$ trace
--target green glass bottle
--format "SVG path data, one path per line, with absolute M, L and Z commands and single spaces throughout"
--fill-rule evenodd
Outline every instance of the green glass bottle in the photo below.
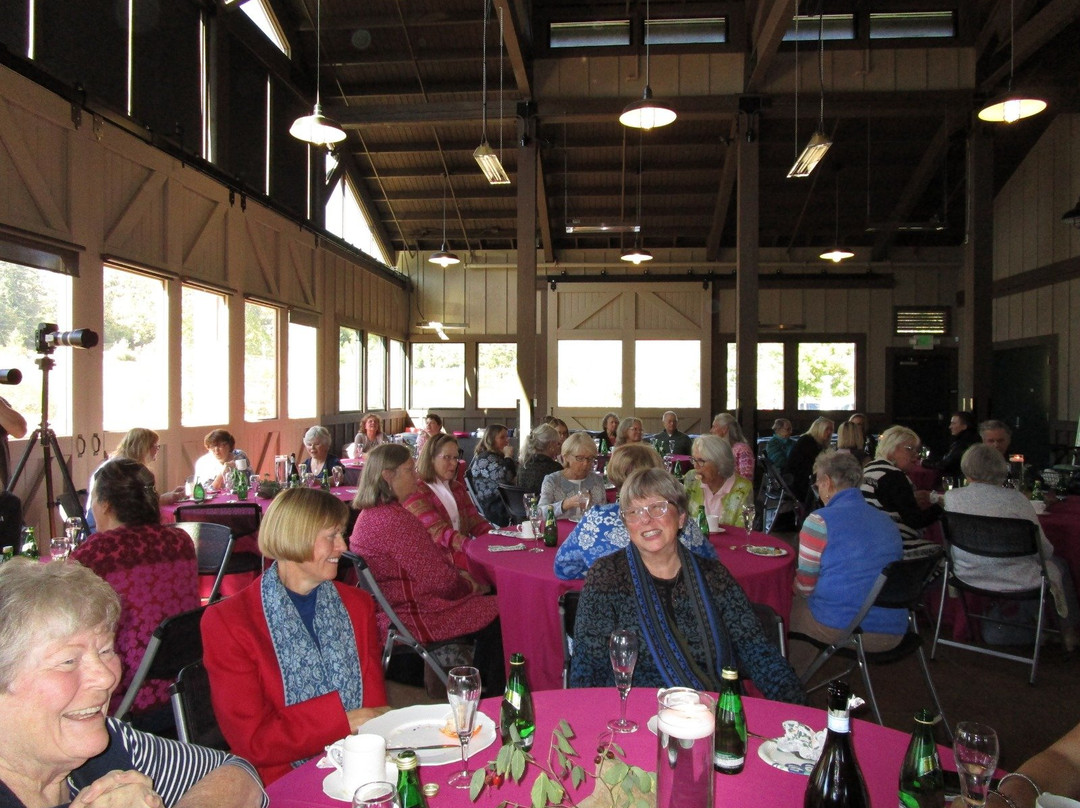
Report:
M 23 526 L 21 533 L 21 540 L 20 553 L 23 557 L 38 559 L 40 554 L 36 537 L 36 529 L 32 526 Z
M 192 492 L 192 499 L 197 502 L 201 502 L 205 500 L 205 489 L 200 480 L 196 480 Z
M 0 551 L 0 562 L 11 560 L 14 556 L 14 546 L 8 545 L 3 547 Z
M 320 486 L 321 490 L 329 492 L 330 488 L 327 469 L 324 467 L 320 474 Z
M 605 433 L 605 435 L 600 436 L 598 450 L 599 455 L 604 456 L 610 454 L 610 447 Z
M 543 536 L 543 542 L 546 547 L 556 547 L 558 543 L 558 532 L 556 523 L 554 506 L 550 506 L 547 511 Z
M 933 733 L 934 716 L 930 710 L 924 708 L 915 714 L 915 727 L 900 770 L 898 795 L 900 808 L 943 808 L 945 801 L 944 794 L 943 773 Z
M 708 522 L 708 518 L 703 504 L 698 511 L 697 518 L 698 525 L 701 531 L 703 536 L 708 537 L 710 532 Z
M 534 741 L 535 721 L 533 703 L 525 672 L 525 657 L 520 653 L 513 653 L 510 659 L 510 672 L 500 710 L 500 734 L 502 745 L 512 743 L 511 727 L 515 727 L 520 740 L 515 743 L 524 750 L 531 749 Z
M 400 808 L 427 808 L 427 802 L 419 782 L 418 761 L 414 750 L 405 750 L 398 753 L 395 760 L 398 770 L 397 792 Z
M 715 770 L 723 774 L 733 775 L 742 772 L 745 765 L 747 745 L 747 733 L 745 716 L 741 698 L 737 669 L 725 667 L 722 671 L 722 686 L 717 707 L 713 762 Z

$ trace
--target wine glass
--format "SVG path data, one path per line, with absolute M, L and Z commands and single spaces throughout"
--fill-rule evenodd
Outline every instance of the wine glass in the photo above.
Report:
M 580 488 L 578 495 L 582 517 L 591 505 L 591 493 L 583 484 Z
M 352 799 L 352 808 L 400 808 L 396 785 L 388 782 L 377 781 L 364 784 L 357 788 Z
M 997 766 L 999 747 L 996 732 L 988 726 L 973 722 L 958 722 L 953 744 L 956 765 L 960 776 L 961 792 L 966 805 L 972 808 L 980 808 L 985 805 L 989 784 Z
M 524 494 L 524 499 L 527 518 L 531 524 L 534 546 L 530 548 L 530 552 L 544 552 L 538 545 L 542 539 L 545 526 L 545 519 L 541 509 L 538 503 L 538 496 L 535 494 Z
M 72 548 L 77 546 L 85 539 L 85 526 L 84 521 L 81 517 L 73 516 L 65 520 L 65 536 L 68 540 Z
M 608 721 L 608 728 L 618 733 L 630 733 L 636 731 L 638 727 L 637 722 L 626 718 L 626 704 L 638 655 L 639 642 L 636 633 L 630 630 L 620 629 L 613 632 L 609 639 L 609 647 L 610 659 L 620 699 L 620 718 Z
M 460 666 L 450 669 L 447 687 L 448 698 L 461 748 L 462 770 L 449 777 L 448 784 L 458 788 L 469 788 L 471 775 L 468 769 L 468 744 L 473 732 L 477 708 L 481 694 L 481 684 L 480 673 L 475 667 Z
M 749 540 L 756 516 L 756 508 L 754 504 L 747 504 L 742 507 L 741 512 L 743 524 L 746 531 L 747 540 Z
M 65 536 L 51 538 L 50 543 L 50 555 L 53 560 L 62 559 L 67 559 L 73 547 L 71 540 Z

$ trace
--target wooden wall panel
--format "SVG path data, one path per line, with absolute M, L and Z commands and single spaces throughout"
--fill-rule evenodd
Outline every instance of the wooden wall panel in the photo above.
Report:
M 67 241 L 73 240 L 69 193 L 69 145 L 66 131 L 54 121 L 28 110 L 14 99 L 0 98 L 0 186 L 5 190 L 0 196 L 0 220 L 29 231 L 43 233 Z

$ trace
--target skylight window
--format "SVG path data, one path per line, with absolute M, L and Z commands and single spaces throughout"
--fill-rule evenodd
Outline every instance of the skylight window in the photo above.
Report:
M 793 19 L 782 41 L 817 41 L 819 37 L 819 25 L 821 38 L 825 40 L 855 40 L 855 23 L 853 14 L 826 14 L 821 16 L 815 15 L 799 15 Z
M 625 20 L 594 21 L 554 22 L 550 24 L 550 48 L 557 48 L 626 46 L 630 44 L 630 21 Z
M 240 9 L 248 16 L 270 41 L 277 48 L 290 58 L 290 47 L 283 30 L 273 11 L 265 0 L 226 0 L 226 4 L 240 3 Z
M 710 18 L 654 19 L 646 22 L 646 42 L 651 45 L 666 45 L 720 43 L 726 43 L 726 17 L 711 17 Z
M 952 38 L 956 36 L 955 13 L 949 10 L 941 11 L 897 12 L 870 13 L 869 35 L 871 39 L 924 38 Z

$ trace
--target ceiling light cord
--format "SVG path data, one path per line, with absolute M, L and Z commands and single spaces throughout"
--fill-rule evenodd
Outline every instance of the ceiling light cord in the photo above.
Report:
M 649 32 L 650 10 L 650 5 L 649 0 L 646 0 L 646 18 L 644 26 L 643 37 L 645 41 L 646 49 L 646 74 L 645 81 L 646 87 L 650 87 L 650 41 Z
M 501 162 L 503 157 L 503 116 L 504 112 L 503 108 L 504 94 L 504 43 L 503 10 L 501 6 L 498 8 L 499 26 L 499 125 L 499 156 Z M 486 61 L 485 63 L 485 75 L 486 73 Z
M 484 0 L 482 44 L 482 136 L 483 142 L 487 142 L 486 120 L 487 106 L 487 62 L 486 58 L 487 50 L 487 45 L 486 43 L 489 18 L 489 0 Z
M 820 91 L 819 100 L 819 130 L 824 132 L 824 73 L 823 69 L 824 53 L 824 27 L 823 23 L 824 15 L 823 11 L 819 6 L 819 87 Z

